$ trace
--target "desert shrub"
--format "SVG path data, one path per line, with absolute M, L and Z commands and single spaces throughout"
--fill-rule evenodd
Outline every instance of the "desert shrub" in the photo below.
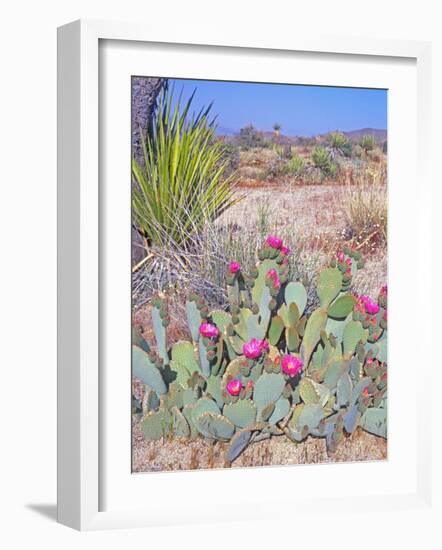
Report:
M 366 134 L 361 139 L 359 143 L 360 147 L 362 148 L 365 153 L 374 149 L 376 145 L 376 141 L 374 137 L 372 135 Z
M 315 167 L 319 169 L 321 173 L 324 178 L 332 178 L 336 177 L 337 171 L 337 165 L 333 161 L 329 151 L 325 147 L 321 146 L 317 146 L 313 151 L 312 156 L 312 160 Z
M 305 162 L 303 158 L 296 154 L 285 164 L 285 168 L 288 174 L 296 178 L 301 177 L 304 172 L 305 166 Z
M 350 157 L 352 153 L 352 146 L 350 142 L 347 137 L 343 134 L 338 132 L 334 132 L 329 135 L 328 142 L 330 147 L 334 153 L 342 155 L 346 157 Z
M 364 151 L 362 147 L 358 144 L 356 144 L 353 148 L 352 153 L 353 157 L 354 157 L 359 160 L 361 160 L 364 156 Z
M 251 124 L 240 129 L 240 132 L 238 138 L 238 142 L 241 149 L 246 150 L 261 147 L 268 147 L 269 143 L 259 131 Z
M 232 463 L 250 443 L 275 436 L 284 436 L 297 444 L 311 436 L 325 438 L 328 453 L 333 454 L 345 438 L 359 427 L 380 437 L 387 438 L 387 288 L 383 287 L 376 298 L 355 295 L 351 290 L 352 277 L 364 266 L 361 253 L 348 249 L 340 251 L 320 273 L 315 283 L 318 305 L 313 311 L 306 311 L 308 296 L 304 284 L 290 276 L 287 258 L 291 253 L 278 236 L 268 236 L 264 244 L 257 249 L 258 262 L 249 271 L 237 260 L 226 265 L 228 308 L 211 310 L 201 295 L 190 293 L 185 307 L 190 339 L 173 343 L 167 334 L 170 321 L 168 300 L 161 297 L 154 298 L 152 314 L 154 341 L 147 342 L 138 332 L 133 333 L 132 373 L 148 387 L 142 399 L 133 398 L 133 413 L 139 415 L 141 431 L 147 440 L 160 440 L 166 437 L 203 437 L 209 440 L 229 442 L 226 459 Z
M 239 148 L 232 143 L 223 142 L 222 148 L 223 152 L 222 161 L 226 160 L 227 164 L 224 171 L 224 177 L 227 177 L 231 175 L 236 175 L 240 162 L 240 153 Z
M 346 237 L 354 240 L 360 248 L 370 251 L 374 251 L 377 247 L 385 245 L 387 241 L 387 228 L 388 214 L 387 191 L 386 186 L 382 185 L 370 184 L 372 185 L 359 185 L 348 187 L 345 199 L 344 211 L 346 216 Z
M 153 117 L 151 130 L 143 140 L 144 166 L 135 159 L 131 162 L 134 182 L 132 197 L 132 207 L 135 224 L 150 244 L 163 245 L 170 240 L 180 245 L 191 228 L 197 230 L 208 220 L 214 220 L 237 200 L 234 196 L 234 179 L 232 175 L 225 177 L 230 161 L 225 155 L 225 145 L 216 139 L 214 119 L 210 119 L 210 107 L 193 115 L 189 115 L 194 95 L 182 107 L 180 100 L 174 101 L 173 90 L 165 89 L 160 95 L 157 109 Z
M 383 143 L 382 150 L 384 154 L 387 154 L 388 150 L 388 142 L 386 139 Z
M 286 144 L 275 144 L 273 145 L 273 149 L 276 153 L 280 159 L 290 159 L 292 156 L 292 149 L 290 144 L 288 143 L 284 143 Z

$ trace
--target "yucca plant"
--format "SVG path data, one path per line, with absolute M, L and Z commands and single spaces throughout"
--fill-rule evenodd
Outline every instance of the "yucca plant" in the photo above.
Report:
M 312 154 L 312 159 L 314 166 L 320 170 L 323 177 L 328 177 L 332 178 L 336 176 L 337 170 L 337 165 L 333 161 L 329 152 L 326 148 L 321 146 L 316 146 Z
M 134 222 L 149 244 L 161 246 L 171 242 L 180 246 L 184 244 L 190 229 L 197 230 L 208 220 L 213 221 L 239 199 L 234 196 L 235 184 L 235 175 L 224 176 L 230 162 L 224 152 L 223 143 L 215 138 L 215 118 L 210 117 L 211 105 L 196 114 L 190 114 L 195 91 L 183 106 L 181 102 L 181 95 L 175 102 L 173 89 L 166 88 L 160 94 L 157 108 L 147 135 L 142 137 L 144 165 L 133 159 L 132 164 L 133 181 L 132 204 Z
M 359 143 L 359 144 L 364 151 L 366 153 L 374 149 L 376 145 L 376 142 L 375 137 L 369 134 L 365 134 L 361 139 Z
M 329 137 L 329 141 L 330 147 L 334 153 L 341 154 L 347 157 L 351 156 L 352 149 L 351 144 L 347 137 L 343 134 L 339 132 L 332 132 Z
M 305 162 L 303 158 L 296 154 L 287 162 L 286 167 L 287 173 L 295 178 L 299 178 L 303 174 L 305 167 Z

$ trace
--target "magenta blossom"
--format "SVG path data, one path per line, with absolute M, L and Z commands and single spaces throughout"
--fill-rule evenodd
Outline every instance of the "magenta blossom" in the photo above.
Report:
M 343 263 L 345 260 L 345 256 L 343 252 L 342 251 L 338 251 L 340 252 L 337 252 L 337 260 L 341 263 Z
M 269 235 L 266 240 L 266 244 L 275 249 L 281 249 L 283 245 L 283 243 L 282 239 L 272 235 Z
M 291 249 L 285 246 L 281 246 L 280 252 L 283 256 L 287 256 L 291 253 Z
M 239 272 L 241 269 L 241 265 L 237 262 L 231 262 L 229 265 L 229 271 L 231 274 L 235 274 Z
M 303 361 L 299 358 L 295 356 L 291 355 L 285 355 L 282 359 L 281 363 L 282 371 L 291 377 L 293 377 L 300 373 L 303 367 Z
M 274 289 L 279 289 L 281 284 L 279 278 L 278 274 L 276 270 L 276 269 L 273 268 L 268 271 L 267 276 L 268 277 L 272 280 L 273 285 L 272 285 Z
M 360 295 L 360 300 L 363 304 L 365 308 L 366 313 L 373 315 L 377 314 L 379 311 L 379 305 L 375 302 L 368 296 L 364 295 L 362 295 L 361 297 Z
M 269 350 L 269 344 L 264 340 L 260 340 L 253 338 L 248 342 L 243 345 L 243 352 L 245 356 L 249 359 L 256 359 L 260 357 L 263 353 Z
M 242 389 L 242 384 L 240 380 L 238 379 L 234 379 L 227 383 L 226 388 L 226 389 L 230 395 L 234 396 L 238 396 L 240 393 Z
M 216 326 L 206 322 L 200 325 L 199 330 L 200 334 L 204 337 L 209 338 L 214 338 L 218 337 L 219 333 L 219 331 L 217 327 Z

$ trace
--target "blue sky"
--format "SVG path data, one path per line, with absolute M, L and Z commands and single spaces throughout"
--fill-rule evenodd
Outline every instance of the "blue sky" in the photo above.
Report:
M 270 130 L 275 122 L 282 124 L 282 134 L 308 136 L 335 130 L 349 131 L 368 127 L 382 129 L 387 129 L 387 90 L 272 84 L 170 79 L 169 83 L 175 87 L 175 93 L 183 91 L 183 97 L 187 98 L 195 88 L 194 111 L 213 102 L 212 115 L 218 114 L 219 133 L 233 133 L 250 123 L 262 130 Z

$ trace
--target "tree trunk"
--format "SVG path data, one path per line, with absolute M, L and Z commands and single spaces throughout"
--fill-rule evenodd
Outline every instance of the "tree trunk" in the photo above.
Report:
M 161 78 L 143 77 L 132 77 L 132 154 L 140 164 L 144 164 L 140 132 L 145 135 L 155 107 L 157 97 L 162 88 L 166 84 L 166 79 Z
M 144 165 L 144 161 L 142 148 L 141 133 L 145 136 L 155 108 L 157 97 L 167 80 L 162 78 L 140 77 L 132 77 L 132 154 L 141 165 Z M 132 265 L 138 264 L 146 255 L 146 251 L 143 247 L 143 240 L 136 227 L 132 225 Z

